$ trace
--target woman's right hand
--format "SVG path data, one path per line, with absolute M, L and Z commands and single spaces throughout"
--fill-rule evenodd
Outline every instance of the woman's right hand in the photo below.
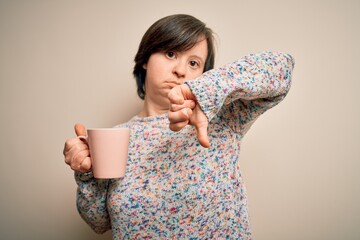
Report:
M 74 138 L 66 140 L 64 148 L 63 153 L 65 157 L 65 163 L 69 165 L 71 169 L 78 172 L 85 173 L 91 171 L 91 165 L 90 152 L 87 140 L 85 126 L 79 123 L 74 126 L 77 137 L 78 138 Z

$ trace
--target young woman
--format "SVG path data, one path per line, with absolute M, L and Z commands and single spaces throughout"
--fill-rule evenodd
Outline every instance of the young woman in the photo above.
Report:
M 131 128 L 128 163 L 125 177 L 121 179 L 95 180 L 92 174 L 88 145 L 77 138 L 67 140 L 64 149 L 65 161 L 75 172 L 75 178 L 78 185 L 77 196 L 77 207 L 82 218 L 99 234 L 111 229 L 114 239 L 143 239 L 147 238 L 162 239 L 251 239 L 251 234 L 245 188 L 239 167 L 239 155 L 241 140 L 257 117 L 280 102 L 286 95 L 290 87 L 294 59 L 289 54 L 274 52 L 264 52 L 248 55 L 232 63 L 217 69 L 213 69 L 214 57 L 213 34 L 202 22 L 192 16 L 179 14 L 169 16 L 159 20 L 151 26 L 142 39 L 135 60 L 134 75 L 137 82 L 139 97 L 145 101 L 140 113 L 128 122 L 118 126 Z M 75 130 L 78 136 L 86 134 L 84 126 L 77 124 Z

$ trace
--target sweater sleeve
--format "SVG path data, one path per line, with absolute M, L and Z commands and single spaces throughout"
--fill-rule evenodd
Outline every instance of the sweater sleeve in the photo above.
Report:
M 87 173 L 83 173 L 75 172 L 75 179 L 78 186 L 77 191 L 77 208 L 80 215 L 84 220 L 95 232 L 100 234 L 105 232 L 111 228 L 110 220 L 106 205 L 108 185 L 108 180 L 103 180 L 95 179 L 91 172 Z
M 268 51 L 254 54 L 250 54 L 234 62 L 223 67 L 211 70 L 206 72 L 196 79 L 186 82 L 196 97 L 201 108 L 210 121 L 217 115 L 223 118 L 231 129 L 243 137 L 255 120 L 263 113 L 267 110 L 273 107 L 283 100 L 289 90 L 291 83 L 291 76 L 294 65 L 294 60 L 289 54 Z

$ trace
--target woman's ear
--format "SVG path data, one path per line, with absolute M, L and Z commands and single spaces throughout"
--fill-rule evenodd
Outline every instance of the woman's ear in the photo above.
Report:
M 142 65 L 143 69 L 145 69 L 146 71 L 147 67 L 147 63 L 146 63 Z

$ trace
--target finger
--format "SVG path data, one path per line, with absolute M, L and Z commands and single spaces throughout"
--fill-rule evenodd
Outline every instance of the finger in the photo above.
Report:
M 69 139 L 67 140 L 66 140 L 64 145 L 63 154 L 65 156 L 67 152 L 68 152 L 72 145 L 71 143 L 73 140 L 74 139 Z
M 184 121 L 182 122 L 174 123 L 170 123 L 169 126 L 170 130 L 175 131 L 175 132 L 179 131 L 183 128 L 188 125 L 189 121 Z
M 179 105 L 183 104 L 185 99 L 182 93 L 181 88 L 180 86 L 175 86 L 177 87 L 172 88 L 168 95 L 168 99 L 169 99 L 171 104 L 179 104 Z
M 176 123 L 185 121 L 189 121 L 189 118 L 190 120 L 192 114 L 192 110 L 188 108 L 185 108 L 175 112 L 170 112 L 169 111 L 168 116 L 170 123 Z
M 73 144 L 70 149 L 67 150 L 64 154 L 65 158 L 65 162 L 70 165 L 73 160 L 74 156 L 78 154 L 80 152 L 85 150 L 89 150 L 88 145 L 87 145 L 78 139 L 73 139 L 76 140 L 76 144 Z
M 74 152 L 83 150 L 87 148 L 88 148 L 88 144 L 82 140 L 78 138 L 72 138 L 74 139 L 70 139 L 65 142 L 64 153 L 64 155 L 70 153 L 72 153 L 73 155 Z
M 73 146 L 78 144 L 82 142 L 83 141 L 81 141 L 77 138 L 73 138 L 71 139 L 67 139 L 65 142 L 63 152 L 64 156 L 68 153 Z
M 78 136 L 77 138 L 81 140 L 81 141 L 87 145 L 89 145 L 88 142 L 88 137 L 86 136 Z
M 74 170 L 79 171 L 81 163 L 86 159 L 84 158 L 90 157 L 90 153 L 89 150 L 84 150 L 79 152 L 75 155 L 74 155 L 70 163 L 70 167 Z
M 75 131 L 77 136 L 86 136 L 86 129 L 84 125 L 80 123 L 76 123 L 74 127 Z
M 80 171 L 83 172 L 89 172 L 91 169 L 91 161 L 90 157 L 86 157 L 80 164 Z
M 183 97 L 185 98 L 183 99 L 196 99 L 195 95 L 193 94 L 191 90 L 187 84 L 183 84 L 178 86 L 180 87 Z
M 205 124 L 206 123 L 199 125 L 195 125 L 196 131 L 197 129 L 197 134 L 199 142 L 203 147 L 208 148 L 210 145 L 209 139 L 207 131 L 207 123 Z
M 194 109 L 196 105 L 195 101 L 191 100 L 185 100 L 183 104 L 180 105 L 176 104 L 171 104 L 170 107 L 170 111 L 171 111 L 175 112 L 180 110 L 184 108 L 187 108 Z

